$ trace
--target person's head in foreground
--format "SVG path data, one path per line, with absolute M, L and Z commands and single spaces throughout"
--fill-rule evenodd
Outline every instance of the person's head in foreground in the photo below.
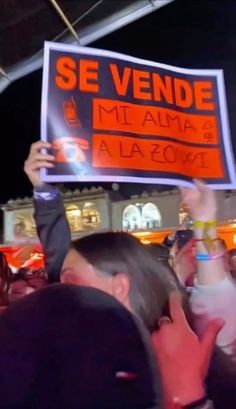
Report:
M 147 409 L 152 408 L 163 409 L 160 381 L 148 334 L 131 313 L 113 297 L 97 289 L 65 284 L 55 284 L 33 293 L 10 306 L 0 318 L 0 392 L 1 400 L 0 407 L 6 409 L 56 409 Z
M 125 306 L 129 310 L 142 320 L 146 327 L 151 331 L 157 328 L 159 320 L 167 303 L 169 286 L 167 276 L 167 268 L 162 262 L 155 260 L 146 247 L 136 238 L 126 233 L 118 233 L 110 232 L 108 233 L 99 233 L 84 237 L 73 242 L 69 251 L 64 261 L 61 274 L 61 281 L 64 283 L 70 283 L 78 285 L 91 286 L 100 289 L 113 296 Z

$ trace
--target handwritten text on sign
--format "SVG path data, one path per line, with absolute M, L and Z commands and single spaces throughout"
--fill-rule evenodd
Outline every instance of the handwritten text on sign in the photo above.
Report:
M 222 72 L 218 70 L 187 70 L 163 65 L 110 52 L 50 43 L 46 43 L 44 67 L 42 115 L 42 138 L 51 142 L 57 159 L 55 169 L 45 171 L 44 176 L 45 180 L 99 180 L 109 181 L 118 180 L 151 183 L 160 181 L 171 184 L 185 184 L 194 177 L 202 178 L 217 187 L 234 184 L 234 167 L 230 145 Z

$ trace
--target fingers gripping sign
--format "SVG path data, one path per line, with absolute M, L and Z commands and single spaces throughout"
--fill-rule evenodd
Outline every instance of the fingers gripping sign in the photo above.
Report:
M 47 149 L 51 149 L 51 144 L 47 142 L 39 141 L 32 144 L 30 150 L 29 155 L 25 162 L 24 166 L 24 170 L 29 179 L 34 187 L 39 187 L 43 185 L 43 183 L 40 178 L 40 169 L 45 168 L 53 168 L 55 159 L 54 156 L 47 153 Z

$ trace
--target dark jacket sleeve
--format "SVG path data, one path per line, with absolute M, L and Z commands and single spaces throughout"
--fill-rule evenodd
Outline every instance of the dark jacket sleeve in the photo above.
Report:
M 49 282 L 51 283 L 60 281 L 60 272 L 66 254 L 70 246 L 71 239 L 69 226 L 66 218 L 64 204 L 60 192 L 54 188 L 55 193 L 50 200 L 38 199 L 34 199 L 35 218 L 37 231 L 43 250 L 45 257 L 45 265 Z

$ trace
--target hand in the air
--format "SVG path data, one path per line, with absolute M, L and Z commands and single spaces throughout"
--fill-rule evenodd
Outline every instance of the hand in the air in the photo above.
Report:
M 39 187 L 44 185 L 40 178 L 40 169 L 45 168 L 53 168 L 55 159 L 54 156 L 42 152 L 42 149 L 48 149 L 52 146 L 49 143 L 41 141 L 32 144 L 30 150 L 29 155 L 25 162 L 24 166 L 24 170 L 29 179 L 34 187 Z
M 203 182 L 195 179 L 194 182 L 196 189 L 192 189 L 187 187 L 180 187 L 180 190 L 182 198 L 182 202 L 188 209 L 191 216 L 194 220 L 207 221 L 212 220 L 216 218 L 217 210 L 217 202 L 215 192 L 211 189 Z

